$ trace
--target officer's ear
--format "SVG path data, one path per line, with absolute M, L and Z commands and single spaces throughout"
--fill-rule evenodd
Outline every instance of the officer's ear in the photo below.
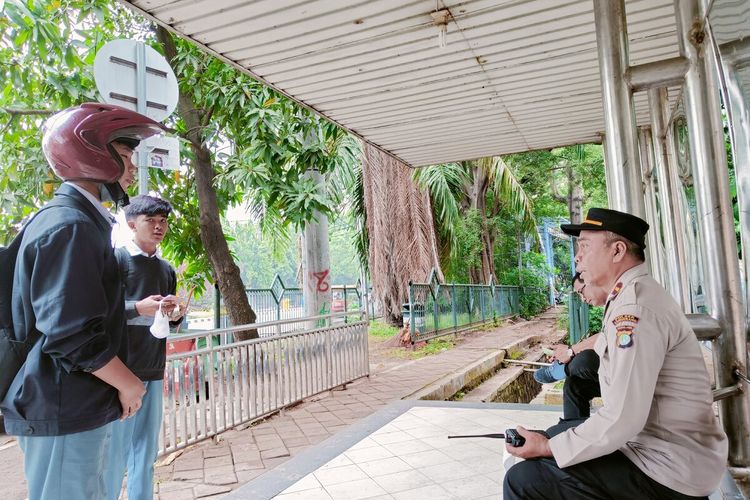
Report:
M 620 240 L 616 240 L 616 241 L 612 243 L 613 253 L 613 263 L 618 263 L 622 261 L 625 257 L 627 253 L 628 249 L 627 245 L 624 241 Z

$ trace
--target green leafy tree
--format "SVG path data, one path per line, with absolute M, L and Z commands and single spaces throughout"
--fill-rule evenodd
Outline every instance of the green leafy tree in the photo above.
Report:
M 118 4 L 102 1 L 72 1 L 43 3 L 15 0 L 4 3 L 5 17 L 0 17 L 0 68 L 5 84 L 0 99 L 0 107 L 8 118 L 0 127 L 2 142 L 0 149 L 0 186 L 3 194 L 0 203 L 0 223 L 6 235 L 13 235 L 20 222 L 50 196 L 57 184 L 41 154 L 40 142 L 42 121 L 51 113 L 81 102 L 97 100 L 91 66 L 98 48 L 113 38 L 135 38 L 147 42 L 166 55 L 178 77 L 180 96 L 177 113 L 168 123 L 182 139 L 182 154 L 189 168 L 181 174 L 161 172 L 153 176 L 151 187 L 175 204 L 174 224 L 164 244 L 165 255 L 184 269 L 183 277 L 201 290 L 206 277 L 218 283 L 233 324 L 253 323 L 255 315 L 248 303 L 239 270 L 232 257 L 221 224 L 221 216 L 230 205 L 245 202 L 252 207 L 266 235 L 273 232 L 283 238 L 310 220 L 315 210 L 328 215 L 335 208 L 337 200 L 320 193 L 302 174 L 310 167 L 328 173 L 357 156 L 343 131 L 182 40 L 175 39 L 163 29 L 157 29 Z M 250 339 L 257 334 L 252 329 L 237 336 Z

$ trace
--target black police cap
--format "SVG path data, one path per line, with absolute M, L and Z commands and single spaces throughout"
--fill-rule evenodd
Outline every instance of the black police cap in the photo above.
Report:
M 614 210 L 599 208 L 591 208 L 588 212 L 585 220 L 580 224 L 563 224 L 560 226 L 562 231 L 572 236 L 578 236 L 582 230 L 601 231 L 610 231 L 623 237 L 638 245 L 642 248 L 646 248 L 645 237 L 650 225 L 642 219 L 634 215 Z

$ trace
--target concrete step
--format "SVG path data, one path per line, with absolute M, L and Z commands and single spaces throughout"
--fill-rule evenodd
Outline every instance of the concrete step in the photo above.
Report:
M 540 352 L 536 355 L 541 357 L 541 351 L 535 346 L 544 338 L 557 329 L 553 323 L 545 328 L 540 332 L 520 338 L 511 343 L 489 352 L 474 362 L 467 365 L 434 381 L 401 399 L 444 400 L 450 400 L 460 392 L 470 392 L 503 368 L 503 361 L 509 352 L 524 351 L 528 350 L 530 346 Z M 517 376 L 524 371 L 520 369 L 516 375 Z
M 494 402 L 503 391 L 528 369 L 533 369 L 533 367 L 526 367 L 518 365 L 509 365 L 497 371 L 494 375 L 483 382 L 478 386 L 464 395 L 461 401 L 468 402 Z M 529 361 L 538 361 L 544 358 L 540 348 L 535 348 L 525 354 L 522 360 Z
M 506 350 L 498 350 L 488 354 L 471 364 L 445 376 L 402 399 L 441 400 L 449 400 L 457 393 L 465 388 L 471 388 L 480 384 L 487 376 L 495 371 L 501 366 L 506 354 Z

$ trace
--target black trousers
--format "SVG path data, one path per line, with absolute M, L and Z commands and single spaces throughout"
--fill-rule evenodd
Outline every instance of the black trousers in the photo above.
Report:
M 593 349 L 582 351 L 575 356 L 564 367 L 567 375 L 563 389 L 563 420 L 570 420 L 584 419 L 590 417 L 590 401 L 595 397 L 601 396 L 601 392 L 598 377 L 599 357 Z
M 526 460 L 516 464 L 506 473 L 503 486 L 503 500 L 567 500 L 584 499 L 621 500 L 645 499 L 662 500 L 708 498 L 687 496 L 664 486 L 650 478 L 642 472 L 621 452 L 617 452 L 565 468 L 559 468 L 553 458 L 547 458 Z

